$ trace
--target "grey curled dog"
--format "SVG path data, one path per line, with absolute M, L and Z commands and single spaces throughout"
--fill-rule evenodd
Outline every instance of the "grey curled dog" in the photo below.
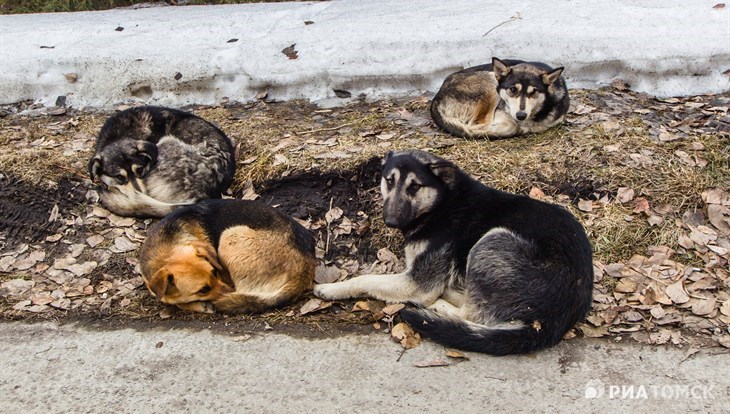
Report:
M 89 173 L 92 181 L 100 183 L 100 198 L 103 205 L 117 215 L 143 217 L 162 217 L 182 205 L 189 205 L 203 199 L 218 198 L 230 186 L 235 170 L 234 144 L 220 129 L 203 119 L 185 111 L 162 107 L 142 106 L 128 109 L 118 113 L 108 119 L 103 126 L 97 139 L 95 154 L 89 162 Z

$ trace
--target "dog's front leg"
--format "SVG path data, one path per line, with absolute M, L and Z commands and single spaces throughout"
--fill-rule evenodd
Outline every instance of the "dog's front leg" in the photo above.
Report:
M 336 283 L 319 284 L 314 287 L 314 294 L 322 299 L 331 300 L 336 300 L 363 297 L 368 297 L 381 300 L 390 303 L 401 303 L 408 302 L 422 306 L 427 306 L 431 304 L 437 299 L 441 292 L 437 291 L 424 291 L 415 283 L 410 275 L 406 273 L 387 275 L 375 275 L 371 274 L 359 276 L 342 282 Z
M 488 135 L 494 137 L 511 137 L 519 132 L 519 126 L 510 115 L 499 109 L 495 111 L 494 116 L 488 130 Z

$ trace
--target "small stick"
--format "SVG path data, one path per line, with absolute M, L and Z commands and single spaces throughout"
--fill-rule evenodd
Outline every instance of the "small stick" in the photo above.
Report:
M 313 130 L 305 131 L 295 132 L 296 135 L 303 135 L 315 133 L 320 132 L 334 131 L 347 126 L 350 126 L 354 124 L 354 121 L 349 123 L 344 124 L 334 127 L 317 129 Z
M 326 257 L 329 249 L 331 233 L 330 228 L 330 222 L 327 222 L 327 237 L 325 249 L 325 259 Z M 328 211 L 332 210 L 333 202 L 333 197 L 331 197 L 330 203 Z
M 488 34 L 497 28 L 505 24 L 516 20 L 520 20 L 522 19 L 519 12 L 517 12 L 515 16 L 513 16 L 508 20 L 502 22 L 492 28 L 483 35 L 483 37 L 487 36 Z

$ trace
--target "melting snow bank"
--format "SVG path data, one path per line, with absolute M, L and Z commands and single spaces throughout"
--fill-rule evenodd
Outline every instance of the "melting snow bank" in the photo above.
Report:
M 486 3 L 479 0 L 394 0 L 374 1 L 344 0 L 330 2 L 168 7 L 71 13 L 0 16 L 0 104 L 30 99 L 52 104 L 63 94 L 68 105 L 106 107 L 127 102 L 144 102 L 177 106 L 188 104 L 214 104 L 225 98 L 245 102 L 266 91 L 272 99 L 304 98 L 316 101 L 336 97 L 335 89 L 370 98 L 436 91 L 447 74 L 461 68 L 489 62 L 492 56 L 544 61 L 555 66 L 563 65 L 570 88 L 597 88 L 618 78 L 627 81 L 633 89 L 662 97 L 723 92 L 730 88 L 730 47 L 730 8 L 714 8 L 716 0 L 616 1 L 506 1 Z

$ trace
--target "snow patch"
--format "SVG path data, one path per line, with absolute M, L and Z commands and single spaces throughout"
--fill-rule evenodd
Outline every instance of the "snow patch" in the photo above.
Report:
M 270 98 L 283 100 L 301 98 L 317 101 L 335 98 L 334 88 L 371 98 L 435 92 L 447 74 L 461 68 L 489 62 L 492 56 L 543 61 L 555 66 L 563 65 L 569 88 L 598 88 L 617 78 L 627 81 L 633 89 L 662 97 L 723 92 L 730 89 L 730 77 L 722 73 L 730 68 L 729 29 L 730 9 L 712 9 L 716 1 L 615 1 L 553 2 L 509 0 L 487 5 L 479 0 L 389 0 L 369 2 L 343 0 L 331 2 L 168 7 L 90 12 L 0 16 L 0 104 L 32 99 L 53 105 L 58 95 L 66 95 L 68 105 L 108 107 L 121 103 L 142 102 L 176 106 L 191 104 L 215 104 L 225 97 L 238 101 L 248 101 L 265 90 Z M 291 59 L 281 51 L 293 44 L 298 58 Z

